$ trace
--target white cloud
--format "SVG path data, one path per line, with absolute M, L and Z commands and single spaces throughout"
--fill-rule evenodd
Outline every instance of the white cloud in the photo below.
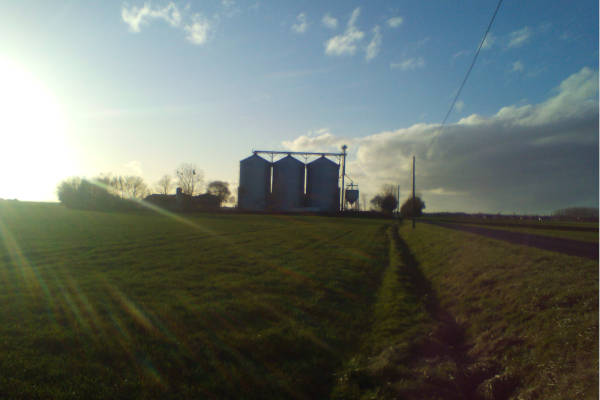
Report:
M 470 51 L 466 50 L 462 50 L 453 54 L 452 58 L 455 59 L 459 57 L 467 55 L 471 53 Z
M 354 9 L 348 22 L 348 27 L 354 26 L 360 14 L 360 7 L 356 7 L 358 8 Z
M 185 25 L 184 28 L 187 34 L 186 39 L 193 44 L 198 45 L 204 44 L 208 40 L 208 36 L 212 28 L 212 25 L 210 21 L 201 15 L 196 13 L 192 17 L 191 23 Z
M 415 58 L 410 58 L 400 62 L 396 63 L 391 63 L 390 66 L 391 69 L 411 70 L 415 70 L 415 69 L 424 67 L 425 66 L 425 62 L 423 58 L 421 57 L 417 57 Z
M 283 141 L 282 144 L 285 148 L 294 151 L 309 151 L 314 150 L 319 151 L 323 151 L 323 149 L 338 150 L 344 144 L 349 145 L 354 141 L 338 137 L 334 135 L 326 128 L 322 128 L 315 131 L 309 131 L 306 135 L 302 135 L 291 141 Z
M 330 29 L 334 29 L 337 28 L 338 22 L 338 21 L 336 18 L 332 17 L 328 14 L 325 14 L 322 19 L 322 25 Z
M 531 36 L 531 30 L 528 26 L 521 29 L 510 33 L 509 36 L 509 40 L 508 47 L 510 48 L 519 47 L 523 45 L 528 41 Z
M 566 31 L 565 31 L 558 37 L 562 40 L 563 40 L 567 41 L 572 39 L 573 37 L 573 36 L 570 32 Z
M 488 33 L 481 47 L 481 49 L 485 50 L 489 49 L 493 46 L 496 41 L 496 37 L 490 32 L 491 33 Z
M 141 7 L 134 6 L 130 7 L 123 5 L 121 12 L 122 20 L 127 24 L 132 32 L 139 33 L 144 25 L 148 24 L 153 20 L 163 20 L 173 27 L 185 32 L 185 36 L 188 41 L 195 45 L 203 45 L 208 41 L 210 34 L 214 29 L 216 22 L 221 18 L 221 13 L 215 14 L 212 19 L 207 18 L 198 13 L 191 14 L 189 4 L 180 10 L 174 2 L 169 2 L 165 7 L 156 7 L 147 2 Z M 230 17 L 239 11 L 235 4 L 235 0 L 221 0 L 224 15 Z
M 399 16 L 395 17 L 393 17 L 389 19 L 386 21 L 389 27 L 394 28 L 399 27 L 403 22 L 403 18 Z
M 360 8 L 356 8 L 352 13 L 347 26 L 346 30 L 343 34 L 334 36 L 325 42 L 325 53 L 328 55 L 352 55 L 356 53 L 357 45 L 363 38 L 365 33 L 355 27 L 355 23 L 360 13 Z
M 129 25 L 131 31 L 137 33 L 141 31 L 142 25 L 147 25 L 151 19 L 161 19 L 168 23 L 172 26 L 177 27 L 181 22 L 182 16 L 177 6 L 173 2 L 169 2 L 164 8 L 154 8 L 146 2 L 143 7 L 139 7 L 133 6 L 128 9 L 125 5 L 122 7 L 121 14 L 122 20 Z
M 141 176 L 143 171 L 142 170 L 142 165 L 140 161 L 136 160 L 132 160 L 124 164 L 124 169 L 127 174 L 131 174 L 133 173 L 134 175 Z
M 240 7 L 236 4 L 235 0 L 221 0 L 222 12 L 225 17 L 231 18 L 235 16 L 240 13 L 241 13 L 241 11 Z
M 409 186 L 411 155 L 417 155 L 417 190 L 423 194 L 428 210 L 502 212 L 547 212 L 570 205 L 598 205 L 598 72 L 585 67 L 563 81 L 552 96 L 542 103 L 503 107 L 495 114 L 487 117 L 473 114 L 447 126 L 441 132 L 439 124 L 420 123 L 404 128 L 372 134 L 361 138 L 343 138 L 325 130 L 312 135 L 304 135 L 283 143 L 286 148 L 307 151 L 336 151 L 342 143 L 349 146 L 348 171 L 364 193 L 375 194 L 384 183 L 399 183 L 404 194 Z
M 306 17 L 306 14 L 303 12 L 296 17 L 296 23 L 292 25 L 291 29 L 295 32 L 301 34 L 307 31 L 308 25 Z
M 223 7 L 227 8 L 231 8 L 235 6 L 235 1 L 233 0 L 221 0 L 221 3 Z
M 511 71 L 516 72 L 523 72 L 524 70 L 524 66 L 522 62 L 518 60 L 513 63 L 512 62 L 512 67 Z
M 365 57 L 368 62 L 377 56 L 379 52 L 381 47 L 382 37 L 379 26 L 375 26 L 373 29 L 373 36 L 371 40 L 366 49 L 366 55 Z
M 458 100 L 455 104 L 455 106 L 454 107 L 457 112 L 461 112 L 463 110 L 464 106 L 464 102 L 462 100 Z

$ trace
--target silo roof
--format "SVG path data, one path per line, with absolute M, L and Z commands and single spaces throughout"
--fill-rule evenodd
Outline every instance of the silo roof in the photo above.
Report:
M 241 162 L 251 161 L 255 160 L 260 161 L 267 163 L 271 163 L 269 161 L 261 157 L 256 154 L 254 154 L 240 161 Z
M 293 162 L 300 164 L 304 164 L 299 160 L 297 159 L 288 154 L 287 156 L 275 162 L 274 164 L 284 163 Z
M 319 164 L 327 165 L 330 164 L 333 166 L 338 167 L 338 164 L 326 157 L 322 156 L 318 158 L 309 163 L 308 164 L 308 165 Z

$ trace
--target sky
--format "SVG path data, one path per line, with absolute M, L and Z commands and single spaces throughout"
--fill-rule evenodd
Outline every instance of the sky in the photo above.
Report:
M 240 161 L 254 150 L 337 151 L 343 143 L 349 147 L 347 174 L 368 200 L 387 184 L 400 185 L 402 199 L 409 195 L 411 158 L 416 157 L 416 185 L 429 211 L 546 213 L 569 206 L 598 206 L 598 1 L 504 1 L 472 72 L 445 126 L 441 126 L 495 9 L 497 1 L 269 1 L 213 0 L 201 1 L 26 1 L 0 2 L 0 114 L 0 198 L 56 202 L 56 184 L 69 176 L 93 177 L 104 173 L 140 175 L 151 185 L 186 161 L 203 170 L 205 183 L 218 179 L 237 185 Z

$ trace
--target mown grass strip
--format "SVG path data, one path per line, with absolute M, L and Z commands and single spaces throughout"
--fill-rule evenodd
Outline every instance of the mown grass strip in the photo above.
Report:
M 339 375 L 338 383 L 332 394 L 332 398 L 341 399 L 394 398 L 398 393 L 391 385 L 402 378 L 411 376 L 410 364 L 415 357 L 421 344 L 435 326 L 435 322 L 428 310 L 431 295 L 428 284 L 420 272 L 417 265 L 410 262 L 406 249 L 402 249 L 396 224 L 387 230 L 388 244 L 388 264 L 383 274 L 372 313 L 373 319 L 371 328 L 363 338 L 360 350 L 350 361 Z

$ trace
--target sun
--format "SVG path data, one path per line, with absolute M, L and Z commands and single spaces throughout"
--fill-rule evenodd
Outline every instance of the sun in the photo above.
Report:
M 65 129 L 65 119 L 58 101 L 52 92 L 40 81 L 24 67 L 0 54 L 0 177 L 0 198 L 9 199 L 52 201 L 56 200 L 55 189 L 58 182 L 69 175 L 71 153 L 67 145 Z

